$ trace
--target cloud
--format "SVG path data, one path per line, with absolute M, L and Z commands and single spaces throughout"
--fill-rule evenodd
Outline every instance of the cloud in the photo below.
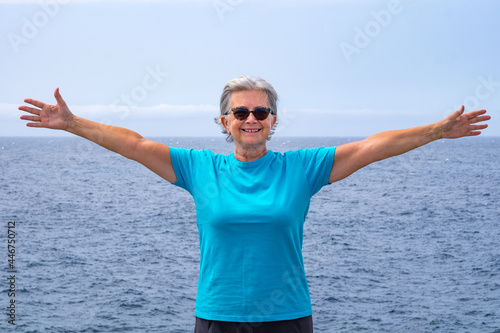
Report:
M 154 120 L 159 118 L 163 119 L 168 118 L 184 118 L 188 119 L 197 115 L 216 117 L 219 112 L 219 107 L 211 105 L 175 105 L 161 104 L 153 106 L 141 106 L 115 105 L 111 104 L 109 105 L 71 105 L 70 108 L 74 114 L 85 118 L 89 118 L 98 121 L 98 118 L 114 118 L 122 120 L 129 118 L 132 120 Z M 18 104 L 6 103 L 0 103 L 0 117 L 3 119 L 16 119 L 22 114 L 26 113 L 18 110 Z
M 117 105 L 100 105 L 78 106 L 72 106 L 71 108 L 72 112 L 83 117 L 87 117 L 95 119 L 100 117 L 105 118 L 116 118 L 122 120 L 130 118 L 130 120 L 149 120 L 153 121 L 159 119 L 180 118 L 184 118 L 188 119 L 194 116 L 208 116 L 215 117 L 218 113 L 218 107 L 211 105 L 176 105 L 161 104 L 153 106 L 139 106 Z
M 351 116 L 349 117 L 356 116 L 386 116 L 395 115 L 399 116 L 404 115 L 417 115 L 418 113 L 410 111 L 401 111 L 387 110 L 365 109 L 367 108 L 361 109 L 321 109 L 306 108 L 297 111 L 301 112 L 319 115 L 319 114 L 326 115 L 334 115 Z
M 161 104 L 153 106 L 102 105 L 74 105 L 70 106 L 71 111 L 78 116 L 102 123 L 125 127 L 138 131 L 142 134 L 163 135 L 161 134 L 175 135 L 201 136 L 220 133 L 212 119 L 220 113 L 218 107 L 211 105 L 174 105 Z M 60 135 L 57 131 L 45 130 L 41 131 L 23 126 L 27 122 L 19 119 L 22 114 L 29 114 L 18 109 L 19 104 L 5 103 L 0 103 L 0 136 L 32 136 L 49 134 Z

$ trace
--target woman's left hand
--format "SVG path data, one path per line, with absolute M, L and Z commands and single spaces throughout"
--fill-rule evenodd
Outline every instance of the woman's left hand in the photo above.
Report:
M 488 124 L 479 124 L 475 125 L 476 123 L 486 121 L 492 118 L 488 115 L 484 115 L 487 111 L 483 109 L 464 113 L 464 107 L 462 104 L 462 107 L 448 116 L 438 123 L 441 131 L 441 138 L 458 138 L 468 136 L 476 136 L 482 133 L 480 130 L 487 128 Z

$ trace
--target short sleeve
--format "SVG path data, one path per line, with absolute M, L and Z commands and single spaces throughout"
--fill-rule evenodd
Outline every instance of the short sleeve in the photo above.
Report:
M 206 150 L 200 150 L 177 148 L 170 147 L 170 153 L 172 164 L 177 180 L 172 184 L 187 190 L 187 191 L 192 193 L 195 176 L 200 176 L 199 172 L 206 169 L 200 166 L 207 162 L 210 163 L 213 159 L 213 152 Z
M 336 147 L 323 148 L 305 149 L 301 149 L 297 151 L 303 165 L 311 191 L 310 196 L 315 194 L 324 186 L 329 184 L 329 178 L 333 164 Z
M 172 184 L 182 188 L 186 189 L 186 184 L 185 180 L 187 171 L 189 168 L 190 163 L 189 154 L 189 150 L 177 148 L 170 147 L 170 155 L 172 164 L 177 180 Z

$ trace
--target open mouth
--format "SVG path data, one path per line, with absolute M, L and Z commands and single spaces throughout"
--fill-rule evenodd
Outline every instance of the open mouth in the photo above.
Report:
M 243 129 L 241 130 L 247 133 L 256 133 L 262 130 L 260 129 Z

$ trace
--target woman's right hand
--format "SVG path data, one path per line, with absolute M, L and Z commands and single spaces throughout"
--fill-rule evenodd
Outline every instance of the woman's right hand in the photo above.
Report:
M 26 99 L 23 101 L 36 107 L 20 106 L 19 110 L 33 114 L 31 115 L 23 115 L 19 118 L 23 120 L 32 121 L 25 124 L 29 127 L 34 127 L 54 129 L 67 130 L 71 125 L 74 116 L 69 109 L 59 92 L 59 88 L 56 88 L 54 94 L 57 104 L 53 105 L 47 104 L 37 100 L 30 99 Z
M 32 115 L 22 115 L 20 119 L 29 121 L 26 126 L 34 127 L 65 130 L 71 133 L 89 140 L 103 147 L 142 164 L 168 181 L 174 183 L 177 179 L 171 160 L 169 147 L 163 144 L 146 139 L 137 133 L 128 129 L 109 125 L 102 124 L 80 117 L 74 116 L 69 109 L 59 92 L 57 87 L 54 93 L 57 103 L 55 106 L 31 99 L 25 99 L 24 102 L 32 105 L 35 107 L 25 106 L 20 106 L 18 109 L 29 113 Z

